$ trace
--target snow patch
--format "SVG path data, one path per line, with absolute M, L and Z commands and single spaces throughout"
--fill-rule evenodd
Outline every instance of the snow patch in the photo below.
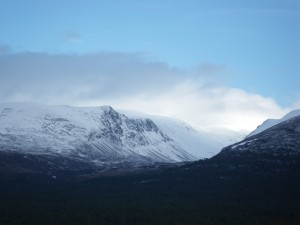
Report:
M 245 141 L 238 144 L 232 146 L 231 149 L 234 149 L 241 146 L 248 145 L 257 140 L 259 139 L 252 139 L 254 140 Z

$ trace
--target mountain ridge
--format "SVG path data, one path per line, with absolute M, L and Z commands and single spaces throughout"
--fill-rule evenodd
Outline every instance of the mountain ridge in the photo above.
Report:
M 263 131 L 251 136 L 246 137 L 245 139 L 232 145 L 230 145 L 224 148 L 215 156 L 211 158 L 211 163 L 215 162 L 224 165 L 235 165 L 235 167 L 242 171 L 247 170 L 253 171 L 258 170 L 265 172 L 265 173 L 270 172 L 274 173 L 283 172 L 287 173 L 299 171 L 300 167 L 300 116 L 296 116 L 285 120 Z
M 90 107 L 52 106 L 38 104 L 20 103 L 0 103 L 0 151 L 6 151 L 28 155 L 27 154 L 44 156 L 46 158 L 50 156 L 57 157 L 65 157 L 77 161 L 90 163 L 97 166 L 107 166 L 125 164 L 130 164 L 134 166 L 151 164 L 156 163 L 192 161 L 202 158 L 210 157 L 215 154 L 224 146 L 238 139 L 242 139 L 243 134 L 233 132 L 221 138 L 222 132 L 212 138 L 210 133 L 201 132 L 184 123 L 179 121 L 155 116 L 149 117 L 133 115 L 127 116 L 121 112 L 119 113 L 110 106 Z M 220 137 L 220 141 L 216 140 Z
M 282 122 L 284 122 L 284 121 L 300 115 L 300 109 L 296 109 L 288 113 L 281 118 L 279 119 L 268 119 L 266 120 L 253 131 L 249 134 L 248 134 L 246 138 L 257 134 L 264 131 L 265 130 Z

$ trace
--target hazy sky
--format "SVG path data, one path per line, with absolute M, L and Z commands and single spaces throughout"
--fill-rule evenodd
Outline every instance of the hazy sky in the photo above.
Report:
M 251 1 L 237 0 L 171 0 L 33 0 L 0 0 L 0 102 L 15 101 L 22 101 L 85 106 L 106 104 L 118 108 L 123 108 L 167 115 L 181 119 L 196 125 L 221 125 L 234 128 L 253 129 L 267 117 L 278 117 L 290 110 L 300 107 L 300 6 L 299 0 L 255 0 Z

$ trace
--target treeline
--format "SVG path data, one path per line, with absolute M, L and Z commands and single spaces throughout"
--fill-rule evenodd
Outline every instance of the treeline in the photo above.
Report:
M 260 225 L 296 225 L 300 224 L 300 177 L 298 172 L 284 172 L 276 174 L 263 172 L 255 174 L 236 169 L 238 165 L 230 165 L 226 166 L 201 164 L 200 163 L 176 169 L 169 169 L 164 172 L 106 177 L 101 177 L 84 181 L 63 182 L 33 177 L 25 177 L 18 179 L 5 180 L 1 183 L 0 204 L 0 225 L 30 225 L 34 224 L 43 225 L 93 225 L 97 224 L 110 225 L 197 225 L 201 224 L 212 225 L 218 224 L 239 225 Z

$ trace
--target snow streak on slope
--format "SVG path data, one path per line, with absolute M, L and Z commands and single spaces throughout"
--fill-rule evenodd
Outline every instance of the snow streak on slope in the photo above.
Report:
M 291 112 L 287 114 L 283 117 L 280 119 L 269 119 L 265 121 L 259 126 L 258 125 L 257 129 L 250 133 L 247 137 L 250 137 L 259 133 L 260 133 L 265 130 L 282 122 L 288 120 L 292 118 L 300 115 L 300 109 L 292 111 Z
M 0 105 L 0 150 L 5 151 L 12 151 L 27 154 L 62 156 L 83 161 L 91 162 L 97 165 L 109 163 L 120 163 L 127 162 L 147 164 L 155 162 L 171 162 L 190 161 L 213 156 L 225 146 L 242 139 L 244 134 L 236 133 L 230 133 L 227 131 L 217 132 L 213 131 L 195 130 L 190 126 L 182 122 L 168 118 L 156 116 L 126 116 L 125 114 L 119 113 L 109 106 L 95 107 L 84 107 L 86 108 L 63 106 L 51 106 L 35 104 L 21 103 L 6 103 Z

